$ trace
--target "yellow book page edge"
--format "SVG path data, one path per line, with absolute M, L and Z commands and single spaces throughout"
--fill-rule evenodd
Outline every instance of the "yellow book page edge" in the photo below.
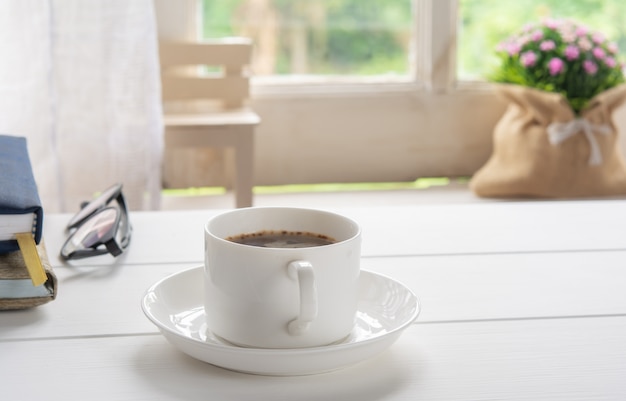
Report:
M 40 259 L 32 233 L 16 233 L 15 235 L 20 249 L 22 253 L 29 275 L 34 286 L 39 286 L 47 281 L 47 275 Z

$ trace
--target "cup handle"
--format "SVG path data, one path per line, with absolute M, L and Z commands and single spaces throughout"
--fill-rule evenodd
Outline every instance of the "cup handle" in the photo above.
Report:
M 311 262 L 299 260 L 290 262 L 287 268 L 289 276 L 297 281 L 299 286 L 300 302 L 300 309 L 299 316 L 288 323 L 288 333 L 294 336 L 301 335 L 307 331 L 312 321 L 316 318 L 318 311 L 317 293 L 315 281 L 315 275 Z

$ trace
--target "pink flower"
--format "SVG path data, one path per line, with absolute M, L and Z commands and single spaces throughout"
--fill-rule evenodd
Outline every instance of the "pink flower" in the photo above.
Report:
M 573 25 L 572 21 L 568 20 L 563 20 L 560 24 L 558 29 L 561 34 L 562 32 L 574 29 L 574 25 Z
M 544 22 L 544 24 L 548 29 L 555 30 L 559 27 L 560 23 L 559 20 L 551 19 L 546 19 Z
M 564 64 L 563 60 L 560 59 L 555 57 L 550 60 L 548 64 L 549 71 L 551 76 L 557 75 L 563 71 L 564 69 Z
M 579 39 L 578 44 L 581 50 L 586 51 L 590 51 L 592 47 L 592 43 L 585 37 Z
M 529 42 L 530 38 L 528 35 L 522 35 L 524 36 L 520 36 L 517 40 L 517 45 L 518 43 L 520 47 L 522 47 Z
M 564 54 L 567 60 L 570 61 L 577 59 L 579 57 L 580 53 L 579 48 L 574 45 L 570 45 L 568 46 L 567 46 L 564 52 Z
M 576 38 L 577 38 L 574 32 L 572 31 L 563 31 L 562 33 L 561 31 L 561 36 L 564 42 L 566 43 L 570 43 L 575 42 Z
M 585 60 L 583 63 L 583 67 L 587 74 L 591 75 L 595 75 L 597 73 L 598 67 L 593 61 L 589 60 Z
M 530 39 L 535 42 L 536 42 L 540 41 L 543 37 L 543 31 L 538 29 L 537 29 L 530 34 Z
M 616 65 L 616 60 L 612 57 L 607 57 L 604 59 L 604 63 L 610 68 L 614 68 Z
M 537 59 L 537 55 L 532 51 L 527 51 L 523 53 L 522 53 L 520 57 L 521 62 L 524 67 L 528 67 L 532 66 L 536 63 Z
M 594 43 L 598 44 L 602 44 L 605 40 L 605 39 L 604 35 L 598 32 L 594 32 L 592 35 L 592 39 Z
M 582 37 L 586 36 L 588 32 L 588 28 L 584 26 L 578 26 L 576 29 L 576 35 L 580 37 Z
M 592 51 L 592 53 L 596 59 L 601 60 L 605 58 L 606 56 L 606 55 L 603 49 L 599 47 L 595 47 Z
M 509 42 L 511 43 L 506 44 L 506 49 L 509 55 L 512 56 L 516 55 L 521 51 L 521 47 L 518 43 L 514 42 Z
M 497 51 L 501 51 L 506 52 L 510 55 L 508 56 L 514 56 L 518 54 L 521 50 L 521 45 L 516 41 L 509 39 L 509 40 L 501 42 L 496 47 Z
M 549 51 L 555 49 L 556 46 L 553 40 L 547 40 L 540 43 L 540 50 L 545 51 Z
M 619 49 L 617 43 L 613 42 L 610 42 L 607 47 L 610 53 L 615 54 L 617 54 Z

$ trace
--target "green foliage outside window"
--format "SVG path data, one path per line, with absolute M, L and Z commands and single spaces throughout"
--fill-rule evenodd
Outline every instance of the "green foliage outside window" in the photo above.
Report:
M 264 75 L 299 74 L 332 75 L 370 75 L 389 74 L 404 75 L 409 72 L 408 45 L 411 38 L 412 17 L 410 0 L 204 0 L 204 38 L 242 35 L 251 37 L 255 43 L 256 57 L 255 74 Z

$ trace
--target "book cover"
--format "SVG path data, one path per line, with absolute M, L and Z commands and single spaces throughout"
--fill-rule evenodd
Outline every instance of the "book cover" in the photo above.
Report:
M 41 240 L 43 221 L 43 211 L 32 169 L 28 151 L 26 138 L 6 135 L 0 135 L 0 253 L 17 251 L 19 248 L 15 234 L 25 232 L 31 232 L 37 245 Z
M 37 286 L 33 285 L 21 251 L 16 251 L 4 254 L 0 254 L 0 310 L 23 309 L 41 305 L 51 301 L 55 299 L 57 294 L 57 278 L 51 266 L 43 240 L 37 247 L 38 254 L 47 276 L 47 280 L 44 284 Z

